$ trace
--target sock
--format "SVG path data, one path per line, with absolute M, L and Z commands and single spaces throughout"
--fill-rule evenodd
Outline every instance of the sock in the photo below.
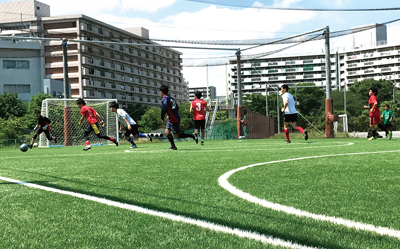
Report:
M 373 138 L 374 136 L 376 138 L 377 137 L 376 130 L 372 131 Z
M 171 145 L 171 147 L 175 147 L 174 140 L 173 136 L 172 136 L 170 133 L 167 137 Z
M 86 142 L 86 146 L 90 146 L 90 141 L 88 139 Z
M 129 138 L 128 142 L 129 141 L 132 145 L 136 145 L 135 144 L 133 140 L 133 138 Z
M 139 133 L 139 137 L 147 137 L 145 134 Z
M 288 129 L 284 129 L 285 137 L 286 135 L 286 140 L 289 141 L 289 130 Z
M 188 138 L 186 137 L 194 138 L 194 135 L 193 134 L 189 134 L 181 133 L 183 134 L 179 134 L 179 138 Z
M 116 140 L 112 137 L 110 137 L 110 141 L 114 142 Z
M 297 129 L 298 131 L 304 134 L 304 129 L 302 127 L 298 126 Z

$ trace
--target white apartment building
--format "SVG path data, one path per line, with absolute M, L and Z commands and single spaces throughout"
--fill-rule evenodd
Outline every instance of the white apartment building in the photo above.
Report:
M 117 99 L 123 106 L 130 103 L 140 103 L 159 106 L 161 102 L 159 87 L 164 84 L 169 86 L 171 95 L 179 102 L 184 102 L 188 99 L 187 92 L 187 85 L 183 80 L 181 61 L 181 52 L 160 46 L 156 43 L 149 41 L 149 31 L 143 28 L 121 29 L 84 15 L 50 16 L 50 6 L 34 0 L 16 2 L 0 3 L 0 11 L 8 13 L 24 13 L 20 15 L 9 14 L 0 16 L 0 35 L 6 35 L 51 38 L 59 38 L 61 41 L 46 41 L 42 43 L 44 61 L 41 65 L 45 79 L 58 80 L 63 81 L 63 63 L 61 39 L 77 39 L 87 42 L 68 42 L 68 74 L 71 87 L 71 97 L 77 97 L 98 99 L 100 98 Z M 114 43 L 105 44 L 101 41 Z M 139 45 L 129 45 L 134 43 Z
M 208 88 L 208 96 L 207 94 L 207 87 L 199 87 L 189 88 L 189 97 L 190 101 L 194 100 L 195 92 L 199 91 L 200 92 L 202 93 L 202 99 L 206 99 L 208 97 L 213 100 L 216 99 L 216 87 L 214 86 L 209 86 Z
M 347 87 L 357 81 L 361 81 L 365 79 L 373 79 L 378 80 L 383 79 L 392 81 L 398 87 L 400 87 L 399 73 L 400 61 L 400 44 L 386 45 L 386 27 L 380 26 L 370 31 L 358 33 L 353 36 L 353 43 L 351 49 L 344 49 L 336 54 L 335 50 L 331 50 L 331 82 L 332 86 L 338 88 Z M 300 83 L 313 83 L 318 86 L 326 86 L 325 54 L 322 50 L 322 53 L 309 55 L 295 55 L 271 57 L 242 62 L 241 66 L 242 92 L 244 94 L 248 93 L 261 94 L 265 95 L 266 85 L 268 84 L 268 91 L 276 91 L 281 84 L 293 85 Z M 232 65 L 229 77 L 229 92 L 237 97 L 237 65 Z M 231 63 L 236 63 L 236 61 L 231 61 Z

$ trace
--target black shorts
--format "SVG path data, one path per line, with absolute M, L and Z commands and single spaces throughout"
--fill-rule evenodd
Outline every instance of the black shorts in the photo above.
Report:
M 205 120 L 194 120 L 194 122 L 195 130 L 199 131 L 200 129 L 204 130 L 205 128 Z
M 385 128 L 390 129 L 392 128 L 392 124 L 384 124 Z
M 129 137 L 130 135 L 131 134 L 136 137 L 139 134 L 137 125 L 131 125 L 131 129 L 129 131 L 128 127 L 125 127 L 124 137 L 125 135 L 125 137 Z
M 180 132 L 180 122 L 173 123 L 168 119 L 166 126 L 166 129 L 171 130 L 173 134 L 179 134 Z
M 284 122 L 297 122 L 298 120 L 297 113 L 293 114 L 284 114 Z

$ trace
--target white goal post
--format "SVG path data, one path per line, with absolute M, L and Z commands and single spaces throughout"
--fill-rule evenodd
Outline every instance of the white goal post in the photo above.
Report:
M 41 114 L 49 118 L 51 122 L 50 125 L 50 135 L 57 137 L 57 143 L 47 140 L 44 133 L 40 134 L 38 146 L 40 147 L 55 147 L 68 146 L 85 145 L 84 132 L 89 125 L 89 124 L 85 118 L 81 125 L 78 124 L 81 117 L 79 108 L 76 103 L 76 99 L 46 99 L 42 101 Z M 105 135 L 116 138 L 119 142 L 118 124 L 118 120 L 115 113 L 111 112 L 109 106 L 112 101 L 118 102 L 116 99 L 85 99 L 86 105 L 90 106 L 95 109 L 105 122 L 105 126 L 103 127 L 99 124 L 100 132 Z M 89 136 L 91 144 L 94 145 L 113 144 L 112 142 L 99 138 L 92 132 Z
M 347 115 L 345 114 L 341 114 L 343 115 L 339 115 L 339 121 L 333 123 L 334 128 L 334 132 L 344 132 L 348 133 L 348 124 Z

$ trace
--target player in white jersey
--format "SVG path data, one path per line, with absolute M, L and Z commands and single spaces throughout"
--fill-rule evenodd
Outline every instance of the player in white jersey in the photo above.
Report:
M 152 138 L 148 135 L 143 134 L 138 132 L 138 129 L 137 124 L 124 109 L 119 109 L 119 104 L 115 102 L 111 102 L 110 105 L 110 110 L 116 114 L 120 122 L 120 127 L 119 129 L 121 133 L 123 131 L 121 130 L 125 127 L 124 135 L 125 139 L 131 143 L 133 145 L 129 148 L 137 148 L 137 146 L 134 142 L 132 137 L 130 137 L 131 133 L 134 137 L 144 137 L 148 139 L 150 141 L 152 141 Z
M 304 134 L 305 140 L 308 140 L 308 136 L 307 131 L 304 131 L 303 127 L 297 126 L 298 117 L 297 116 L 297 110 L 295 109 L 295 105 L 293 95 L 288 92 L 289 87 L 287 86 L 289 85 L 283 85 L 281 86 L 282 98 L 284 106 L 281 110 L 284 114 L 284 131 L 286 138 L 285 144 L 286 143 L 291 143 L 290 139 L 289 138 L 289 129 L 288 131 L 289 122 L 291 122 L 293 128 Z

